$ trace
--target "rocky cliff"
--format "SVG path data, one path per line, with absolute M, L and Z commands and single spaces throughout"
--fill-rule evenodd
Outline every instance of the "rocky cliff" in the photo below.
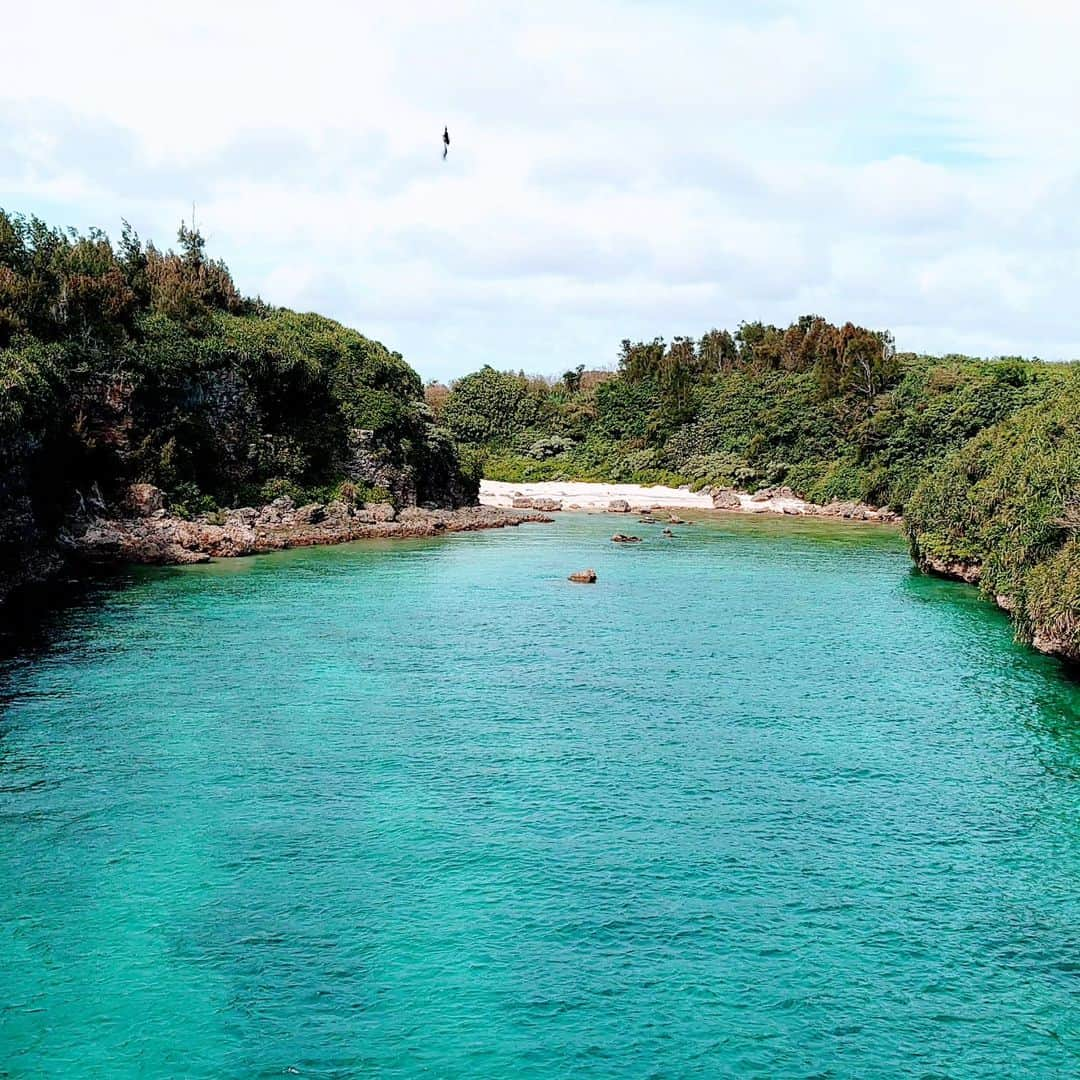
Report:
M 1055 393 L 1038 406 L 1032 406 L 978 434 L 934 469 L 918 488 L 904 517 L 914 558 L 923 570 L 975 584 L 1015 619 L 1019 637 L 1043 652 L 1080 664 L 1080 374 L 1074 369 L 1065 372 Z
M 436 424 L 417 374 L 399 354 L 330 319 L 278 308 L 240 296 L 225 265 L 206 257 L 202 236 L 181 228 L 179 252 L 162 252 L 126 231 L 117 247 L 98 231 L 82 236 L 0 211 L 0 602 L 22 585 L 46 577 L 103 531 L 102 521 L 125 521 L 123 506 L 132 484 L 151 485 L 162 493 L 160 511 L 183 535 L 192 521 L 210 522 L 232 507 L 271 507 L 339 504 L 350 512 L 337 517 L 359 528 L 352 508 L 388 501 L 397 514 L 411 507 L 452 510 L 476 503 L 478 479 L 462 470 L 455 444 Z

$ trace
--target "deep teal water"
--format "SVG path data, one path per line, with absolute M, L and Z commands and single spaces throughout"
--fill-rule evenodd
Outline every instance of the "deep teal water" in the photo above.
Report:
M 1013 644 L 1008 622 L 970 589 L 913 574 L 899 536 L 876 528 L 737 518 L 684 530 L 630 549 L 610 544 L 611 518 L 564 516 L 558 524 L 416 542 L 314 549 L 192 568 L 144 572 L 63 612 L 44 647 L 18 653 L 0 672 L 0 1077 L 1067 1077 L 1080 1067 L 1080 693 L 1051 662 Z M 572 586 L 565 574 L 588 565 L 601 572 L 597 587 Z

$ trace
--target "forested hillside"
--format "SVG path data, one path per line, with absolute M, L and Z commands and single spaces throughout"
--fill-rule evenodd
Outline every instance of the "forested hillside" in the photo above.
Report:
M 1080 659 L 1080 561 L 1074 532 L 1080 525 L 1080 375 L 1069 366 L 1005 358 L 987 361 L 956 356 L 935 358 L 896 353 L 889 334 L 807 317 L 784 329 L 755 323 L 694 338 L 622 344 L 616 372 L 569 370 L 557 381 L 483 368 L 446 388 L 428 387 L 430 404 L 486 477 L 510 481 L 557 479 L 728 486 L 750 489 L 783 484 L 816 503 L 854 499 L 904 512 L 915 556 L 924 567 L 975 580 L 1015 613 L 1021 634 L 1054 652 Z
M 300 314 L 242 297 L 224 263 L 208 258 L 201 234 L 181 227 L 176 253 L 145 244 L 126 226 L 116 246 L 100 231 L 82 235 L 0 211 L 0 576 L 6 585 L 36 575 L 55 559 L 55 540 L 69 522 L 111 500 L 134 480 L 162 487 L 173 512 L 182 516 L 223 506 L 258 505 L 285 494 L 301 499 L 390 497 L 399 503 L 462 504 L 475 498 L 475 480 L 462 475 L 453 441 L 435 427 L 419 378 L 400 355 L 325 317 Z

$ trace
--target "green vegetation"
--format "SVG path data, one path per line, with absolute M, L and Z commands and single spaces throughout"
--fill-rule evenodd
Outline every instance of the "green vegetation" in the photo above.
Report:
M 890 335 L 805 316 L 786 330 L 753 322 L 732 333 L 714 330 L 699 338 L 622 344 L 617 372 L 569 371 L 557 382 L 483 369 L 456 382 L 448 392 L 428 393 L 442 420 L 486 477 L 513 482 L 570 480 L 755 487 L 785 484 L 814 503 L 854 499 L 904 512 L 914 553 L 923 565 L 981 565 L 985 590 L 1009 598 L 1023 636 L 1064 643 L 1057 651 L 1080 658 L 1080 560 L 1075 533 L 1080 517 L 1080 378 L 1070 367 L 1006 358 L 990 361 L 959 357 L 934 358 L 895 353 Z
M 161 486 L 176 514 L 213 513 L 219 506 L 263 503 L 284 494 L 305 501 L 384 499 L 449 505 L 471 500 L 479 474 L 510 481 L 557 479 L 728 486 L 786 485 L 815 502 L 858 500 L 901 510 L 919 563 L 955 572 L 976 566 L 986 592 L 1006 599 L 1023 634 L 1064 655 L 1080 658 L 1080 375 L 1065 366 L 1009 359 L 931 358 L 896 353 L 889 334 L 806 316 L 785 329 L 758 323 L 673 341 L 623 342 L 615 373 L 572 369 L 555 381 L 484 369 L 424 395 L 419 379 L 401 356 L 327 318 L 277 308 L 241 296 L 224 264 L 207 258 L 202 236 L 182 226 L 177 253 L 143 244 L 127 225 L 116 245 L 98 231 L 82 235 L 0 211 L 0 586 L 3 594 L 81 511 L 112 500 L 133 480 Z
M 132 481 L 150 482 L 164 489 L 177 513 L 209 511 L 220 505 L 251 505 L 285 494 L 304 499 L 351 492 L 356 498 L 384 489 L 400 502 L 457 503 L 470 500 L 476 483 L 462 474 L 453 440 L 435 426 L 418 377 L 399 355 L 330 319 L 276 308 L 241 296 L 224 264 L 207 258 L 200 234 L 181 227 L 178 253 L 144 245 L 127 225 L 116 247 L 102 232 L 79 234 L 0 211 L 0 573 L 16 574 L 28 551 L 48 540 L 82 505 L 111 498 Z
M 1073 659 L 1080 659 L 1080 498 L 1080 372 L 1073 370 L 1049 398 L 978 434 L 931 473 L 915 492 L 908 507 L 907 522 L 915 556 L 922 562 L 946 567 L 955 564 L 981 567 L 980 585 L 989 595 L 1002 597 L 1017 619 L 1022 635 Z
M 1058 375 L 1051 366 L 1013 361 L 980 361 L 959 357 L 937 359 L 895 354 L 889 335 L 806 317 L 784 330 L 758 323 L 743 325 L 735 334 L 713 330 L 697 341 L 687 338 L 622 345 L 617 373 L 571 371 L 555 383 L 485 369 L 459 380 L 440 404 L 440 420 L 479 461 L 488 478 L 519 482 L 552 479 L 753 487 L 786 484 L 813 501 L 858 500 L 902 509 L 930 465 L 983 429 L 1043 398 Z

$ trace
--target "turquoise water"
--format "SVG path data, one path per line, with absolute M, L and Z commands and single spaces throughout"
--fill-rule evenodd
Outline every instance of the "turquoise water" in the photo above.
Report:
M 1080 692 L 1053 663 L 1014 644 L 1008 622 L 968 588 L 914 575 L 898 534 L 872 527 L 736 518 L 693 527 L 633 548 L 611 545 L 612 518 L 565 515 L 557 524 L 423 541 L 311 549 L 201 567 L 135 573 L 125 588 L 104 589 L 58 616 L 46 645 L 19 653 L 0 675 L 0 1077 L 1066 1077 L 1080 1065 Z M 570 585 L 565 574 L 589 565 L 601 573 L 596 587 Z

